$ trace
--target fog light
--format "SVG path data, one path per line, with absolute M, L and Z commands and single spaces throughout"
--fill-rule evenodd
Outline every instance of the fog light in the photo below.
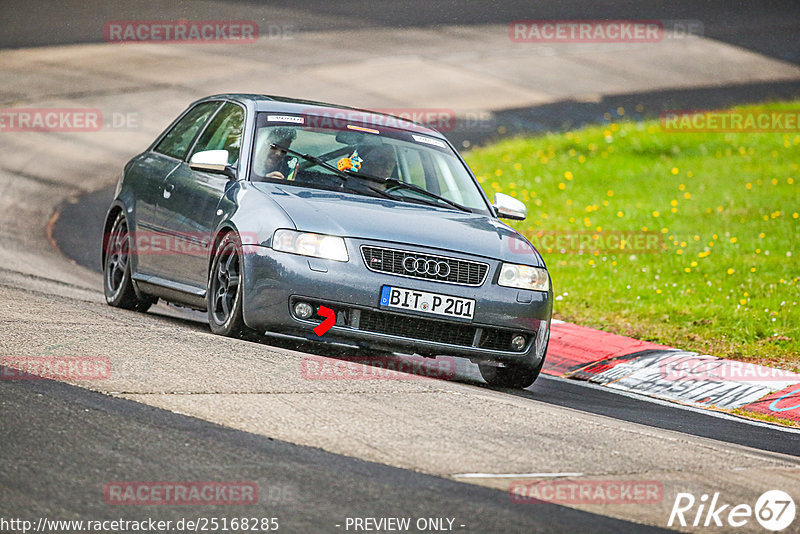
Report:
M 313 307 L 309 303 L 305 302 L 297 302 L 294 307 L 294 312 L 297 317 L 301 319 L 308 319 L 313 315 L 314 311 Z
M 522 351 L 526 343 L 526 337 L 522 335 L 515 335 L 511 341 L 511 346 L 513 350 L 518 351 Z

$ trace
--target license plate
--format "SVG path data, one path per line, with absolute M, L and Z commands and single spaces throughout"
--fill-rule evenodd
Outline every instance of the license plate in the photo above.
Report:
M 474 314 L 475 300 L 415 290 L 386 286 L 382 286 L 380 305 L 393 308 L 404 309 L 445 316 L 466 319 L 472 319 Z

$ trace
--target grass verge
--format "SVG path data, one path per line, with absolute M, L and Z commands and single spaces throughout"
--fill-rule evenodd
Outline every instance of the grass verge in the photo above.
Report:
M 800 371 L 800 217 L 800 130 L 787 133 L 712 133 L 666 132 L 658 121 L 628 123 L 619 109 L 620 121 L 557 134 L 509 139 L 464 154 L 491 199 L 496 192 L 508 193 L 528 205 L 528 220 L 512 224 L 540 250 L 550 270 L 555 294 L 555 317 L 578 324 L 703 353 Z M 800 110 L 800 101 L 771 104 L 737 110 Z

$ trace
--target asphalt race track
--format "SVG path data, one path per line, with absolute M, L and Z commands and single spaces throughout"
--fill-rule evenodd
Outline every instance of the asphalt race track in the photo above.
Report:
M 123 400 L 115 399 L 61 383 L 46 381 L 13 384 L 2 389 L 2 403 L 7 414 L 2 421 L 2 433 L 26 427 L 29 431 L 4 444 L 3 461 L 9 468 L 4 475 L 4 485 L 15 487 L 18 498 L 4 503 L 4 514 L 19 517 L 58 517 L 63 519 L 105 516 L 107 504 L 95 496 L 109 480 L 178 480 L 186 476 L 186 466 L 191 466 L 192 475 L 202 480 L 257 480 L 262 499 L 257 507 L 247 509 L 247 516 L 276 517 L 289 532 L 332 531 L 348 517 L 372 516 L 434 518 L 445 514 L 454 520 L 454 530 L 476 532 L 532 530 L 539 532 L 562 532 L 565 523 L 578 530 L 613 533 L 662 531 L 548 503 L 523 506 L 513 504 L 506 493 L 333 454 L 313 448 L 299 447 Z M 198 514 L 189 507 L 176 507 L 155 514 L 161 520 L 176 520 Z M 141 521 L 142 511 L 122 506 L 118 517 Z M 203 508 L 202 516 L 228 515 L 223 506 Z M 24 467 L 32 463 L 45 467 L 32 479 Z M 78 487 L 71 480 L 81 480 Z
M 679 102 L 691 108 L 800 96 L 800 19 L 796 3 L 764 2 L 751 11 L 734 2 L 615 3 L 586 6 L 577 2 L 428 3 L 282 2 L 93 2 L 58 6 L 39 0 L 18 6 L 0 4 L 0 107 L 90 107 L 134 119 L 98 132 L 0 132 L 0 348 L 0 357 L 101 356 L 111 361 L 113 372 L 103 379 L 66 382 L 39 380 L 0 380 L 0 532 L 18 532 L 1 522 L 10 518 L 75 520 L 275 517 L 283 532 L 388 531 L 352 527 L 353 518 L 439 519 L 411 532 L 647 532 L 665 530 L 677 494 L 718 495 L 724 503 L 754 505 L 760 494 L 776 488 L 800 496 L 800 432 L 544 375 L 525 392 L 486 387 L 473 364 L 461 360 L 454 380 L 314 380 L 302 374 L 303 360 L 340 361 L 330 349 L 270 339 L 257 342 L 213 336 L 199 314 L 160 304 L 144 315 L 107 307 L 100 274 L 101 225 L 123 163 L 149 143 L 189 102 L 208 94 L 236 90 L 293 95 L 368 107 L 451 107 L 460 115 L 491 117 L 491 127 L 455 129 L 450 137 L 463 148 L 505 132 L 552 130 L 598 120 L 606 110 L 642 104 L 645 118 Z M 552 47 L 534 52 L 509 46 L 506 24 L 513 19 L 617 17 L 701 20 L 706 28 L 702 38 L 667 46 Z M 235 18 L 293 25 L 291 39 L 263 39 L 245 49 L 230 45 L 112 45 L 102 42 L 102 22 L 121 19 L 218 18 Z M 110 505 L 103 493 L 107 485 L 127 481 L 211 481 L 255 483 L 259 493 L 257 504 L 237 506 Z M 592 485 L 656 483 L 661 494 L 652 502 L 515 502 L 508 493 L 513 482 L 548 484 L 555 479 Z M 764 532 L 754 520 L 736 532 Z
M 574 381 L 560 380 L 544 374 L 526 393 L 508 393 L 550 404 L 670 430 L 756 448 L 767 451 L 800 456 L 800 431 L 792 433 L 766 425 L 757 426 L 741 418 L 725 417 L 700 410 L 682 410 L 676 405 L 655 402 L 644 397 L 634 398 Z M 64 204 L 52 233 L 55 241 L 63 251 L 77 262 L 100 272 L 101 268 L 97 245 L 102 237 L 102 224 L 113 195 L 113 188 L 107 188 L 82 197 L 78 202 Z M 459 374 L 456 380 L 479 386 L 485 386 L 477 371 L 477 367 L 464 361 L 466 372 Z M 204 321 L 202 314 L 185 313 L 186 322 Z

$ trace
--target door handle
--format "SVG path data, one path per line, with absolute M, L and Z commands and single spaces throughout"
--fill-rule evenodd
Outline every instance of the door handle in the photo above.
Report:
M 169 199 L 171 195 L 171 194 L 175 187 L 174 184 L 167 184 L 163 192 L 163 196 L 165 199 Z

